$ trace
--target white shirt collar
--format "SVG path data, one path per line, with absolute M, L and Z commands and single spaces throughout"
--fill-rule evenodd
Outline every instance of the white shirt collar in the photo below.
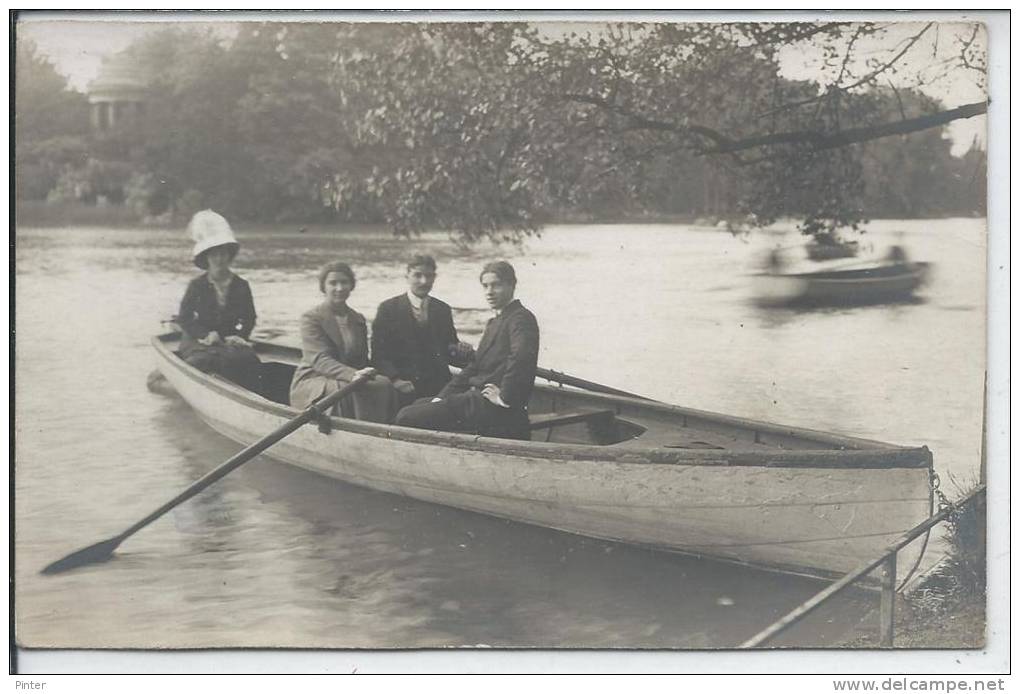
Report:
M 505 306 L 500 309 L 493 309 L 493 313 L 494 317 L 498 317 L 512 304 L 515 299 L 511 299 Z
M 409 290 L 408 289 L 407 296 L 412 306 L 416 309 L 420 310 L 428 299 L 428 294 L 424 297 L 419 297 Z

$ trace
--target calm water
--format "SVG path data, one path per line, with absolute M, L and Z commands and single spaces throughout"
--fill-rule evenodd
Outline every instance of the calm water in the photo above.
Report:
M 450 646 L 711 648 L 734 646 L 818 590 L 818 582 L 591 540 L 355 488 L 262 458 L 247 465 L 124 543 L 114 562 L 55 577 L 39 577 L 39 568 L 72 549 L 115 534 L 238 450 L 236 445 L 211 431 L 177 398 L 149 393 L 144 382 L 153 365 L 148 339 L 175 310 L 188 278 L 194 274 L 183 230 L 18 229 L 16 313 L 16 584 L 18 640 L 24 646 L 83 647 L 253 646 L 407 648 Z M 682 405 L 907 444 L 927 444 L 941 473 L 965 483 L 978 475 L 985 340 L 984 297 L 985 237 L 983 220 L 876 222 L 864 240 L 875 254 L 902 242 L 916 259 L 935 262 L 934 279 L 917 304 L 820 311 L 761 310 L 752 306 L 749 276 L 766 247 L 797 244 L 796 234 L 760 234 L 745 242 L 719 232 L 669 225 L 556 227 L 517 250 L 483 245 L 464 253 L 439 235 L 411 244 L 435 254 L 441 265 L 435 293 L 453 305 L 463 338 L 476 344 L 487 315 L 477 284 L 477 270 L 486 259 L 509 256 L 519 271 L 519 298 L 537 314 L 543 332 L 540 364 Z M 369 232 L 245 231 L 237 270 L 252 282 L 260 315 L 256 335 L 297 342 L 297 316 L 318 299 L 314 268 L 328 258 L 348 259 L 360 276 L 351 304 L 371 318 L 378 301 L 401 291 L 406 243 Z M 872 596 L 849 595 L 794 631 L 782 643 L 824 645 L 853 634 L 863 607 L 875 604 Z

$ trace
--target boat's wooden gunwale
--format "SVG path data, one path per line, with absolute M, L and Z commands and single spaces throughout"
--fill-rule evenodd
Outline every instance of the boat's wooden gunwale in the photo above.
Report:
M 747 431 L 795 438 L 840 448 L 836 453 L 844 453 L 854 450 L 867 450 L 871 449 L 884 451 L 903 450 L 917 450 L 913 447 L 901 446 L 863 438 L 849 437 L 822 431 L 783 425 L 659 402 L 584 392 L 584 396 L 607 404 L 616 403 L 665 414 L 729 426 Z M 819 451 L 824 453 L 825 449 L 812 449 L 812 453 Z
M 831 450 L 823 449 L 747 451 L 645 448 L 628 444 L 626 449 L 609 446 L 510 440 L 455 433 L 430 431 L 330 417 L 333 428 L 377 438 L 394 439 L 419 444 L 463 449 L 507 455 L 520 455 L 565 461 L 582 460 L 640 464 L 828 468 L 874 469 L 891 468 L 920 468 L 931 466 L 931 454 L 927 447 L 911 448 L 740 418 L 638 399 L 583 392 L 586 398 L 672 415 L 685 415 L 757 431 L 804 438 L 827 445 L 848 446 L 852 449 Z M 177 339 L 176 333 L 153 337 L 152 343 L 157 353 L 170 366 L 218 395 L 277 416 L 292 418 L 300 411 L 256 395 L 226 380 L 200 372 L 176 357 L 166 343 Z M 276 351 L 287 351 L 277 344 L 259 343 Z M 555 391 L 560 389 L 552 386 L 538 386 Z

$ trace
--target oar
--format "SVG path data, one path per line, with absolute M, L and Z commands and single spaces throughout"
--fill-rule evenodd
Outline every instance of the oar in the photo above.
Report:
M 645 400 L 652 400 L 649 398 L 601 384 L 589 381 L 560 372 L 553 370 L 537 367 L 536 370 L 537 375 L 547 380 L 584 389 L 589 391 L 640 399 Z
M 334 393 L 318 401 L 280 427 L 258 441 L 250 445 L 213 470 L 205 475 L 179 494 L 118 535 L 76 551 L 46 566 L 40 573 L 48 575 L 62 573 L 85 565 L 99 563 L 109 560 L 119 545 L 132 535 L 181 503 L 192 497 L 275 444 L 307 423 L 323 416 L 329 408 L 367 380 L 368 375 L 357 378 Z

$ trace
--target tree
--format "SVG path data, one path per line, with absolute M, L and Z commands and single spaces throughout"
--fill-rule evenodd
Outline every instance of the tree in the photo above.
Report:
M 428 226 L 455 229 L 466 239 L 534 230 L 549 203 L 539 185 L 542 152 L 566 146 L 542 131 L 542 103 L 532 93 L 542 78 L 525 64 L 520 37 L 528 31 L 523 25 L 347 24 L 304 25 L 260 28 L 275 33 L 277 61 L 257 81 L 257 89 L 245 101 L 247 131 L 263 161 L 282 163 L 297 191 L 303 183 L 318 199 L 348 215 L 378 216 L 390 223 L 398 233 L 410 233 Z M 274 127 L 281 138 L 266 137 Z
M 52 63 L 39 53 L 37 46 L 29 39 L 19 38 L 16 42 L 15 65 L 15 125 L 18 143 L 38 142 L 52 137 L 82 135 L 88 132 L 88 104 L 85 96 L 69 88 L 66 78 L 56 71 Z
M 208 205 L 235 216 L 267 220 L 353 219 L 388 222 L 400 235 L 440 227 L 469 240 L 488 237 L 516 240 L 558 217 L 600 218 L 653 211 L 745 216 L 764 224 L 781 217 L 795 216 L 808 234 L 859 224 L 869 212 L 922 213 L 954 203 L 975 209 L 943 185 L 960 167 L 940 135 L 945 123 L 984 112 L 985 102 L 943 105 L 912 90 L 882 82 L 907 66 L 924 83 L 949 70 L 983 77 L 979 30 L 956 36 L 958 53 L 949 60 L 931 59 L 922 50 L 939 25 L 698 23 L 636 23 L 577 26 L 515 23 L 266 23 L 241 25 L 231 41 L 203 30 L 177 29 L 152 34 L 130 49 L 137 63 L 155 75 L 147 124 L 126 155 L 133 167 L 132 201 L 151 185 L 150 211 Z M 783 52 L 808 49 L 822 56 L 821 81 L 784 74 Z M 897 30 L 900 41 L 879 40 Z
M 616 148 L 624 153 L 615 165 L 619 167 L 652 157 L 668 156 L 675 150 L 703 157 L 722 157 L 743 182 L 742 207 L 763 225 L 781 216 L 798 216 L 806 233 L 823 233 L 862 222 L 865 187 L 858 143 L 935 128 L 954 120 L 984 113 L 987 104 L 979 102 L 946 109 L 933 100 L 917 101 L 918 109 L 908 116 L 901 101 L 898 116 L 893 119 L 875 96 L 878 80 L 900 68 L 923 36 L 939 30 L 933 22 L 920 26 L 892 49 L 865 62 L 866 72 L 860 74 L 854 57 L 861 43 L 881 37 L 889 28 L 878 24 L 825 24 L 662 24 L 633 26 L 559 42 L 562 51 L 571 53 L 574 80 L 560 87 L 565 99 L 590 106 L 589 117 L 619 140 L 636 144 Z M 779 52 L 807 43 L 820 47 L 832 76 L 830 82 L 818 85 L 784 79 L 779 71 Z M 977 47 L 978 26 L 967 36 L 959 38 L 959 54 L 940 68 L 968 71 L 983 85 L 983 57 Z M 931 71 L 917 80 L 938 78 Z
M 530 233 L 555 209 L 602 200 L 639 197 L 650 167 L 669 170 L 695 157 L 715 159 L 742 194 L 739 206 L 763 224 L 785 215 L 799 216 L 804 232 L 822 233 L 863 220 L 864 183 L 859 144 L 873 139 L 937 128 L 955 119 L 984 113 L 985 102 L 943 108 L 931 99 L 891 120 L 874 93 L 879 79 L 901 68 L 914 46 L 938 27 L 924 24 L 884 56 L 868 60 L 863 75 L 853 60 L 857 47 L 889 30 L 877 24 L 624 24 L 550 37 L 531 24 L 427 24 L 375 27 L 349 24 L 329 47 L 333 87 L 339 98 L 350 150 L 358 160 L 371 159 L 371 172 L 345 166 L 328 183 L 337 206 L 366 195 L 377 197 L 388 220 L 400 233 L 436 224 L 467 236 Z M 778 52 L 809 43 L 820 47 L 835 76 L 823 85 L 783 77 Z M 982 75 L 975 32 L 962 41 L 954 66 Z M 388 40 L 368 41 L 372 31 Z M 301 51 L 300 40 L 287 51 Z
M 69 167 L 82 164 L 87 156 L 87 148 L 84 138 L 88 128 L 88 104 L 85 96 L 69 89 L 66 79 L 41 55 L 33 41 L 19 38 L 16 43 L 15 66 L 15 167 L 17 196 L 22 199 L 42 199 L 55 186 L 62 172 Z
M 239 104 L 247 89 L 252 67 L 232 58 L 233 53 L 219 36 L 205 30 L 186 28 L 172 28 L 155 32 L 131 46 L 129 50 L 142 71 L 152 76 L 146 119 L 138 135 L 137 148 L 131 155 L 135 167 L 159 187 L 151 191 L 149 207 L 152 212 L 161 213 L 185 199 L 189 203 L 177 212 L 186 217 L 196 205 L 214 207 L 233 216 L 256 216 L 262 209 L 250 207 L 256 198 L 251 192 L 255 185 L 253 161 L 240 128 Z
M 238 123 L 257 170 L 258 196 L 272 205 L 265 213 L 274 218 L 313 221 L 337 212 L 349 219 L 384 221 L 378 209 L 366 199 L 337 204 L 338 177 L 346 173 L 350 177 L 365 177 L 364 162 L 355 155 L 348 132 L 351 121 L 346 115 L 339 91 L 335 85 L 334 64 L 338 47 L 345 34 L 343 25 L 281 25 L 267 24 L 242 26 L 232 48 L 232 59 L 251 66 L 249 89 L 240 101 Z

